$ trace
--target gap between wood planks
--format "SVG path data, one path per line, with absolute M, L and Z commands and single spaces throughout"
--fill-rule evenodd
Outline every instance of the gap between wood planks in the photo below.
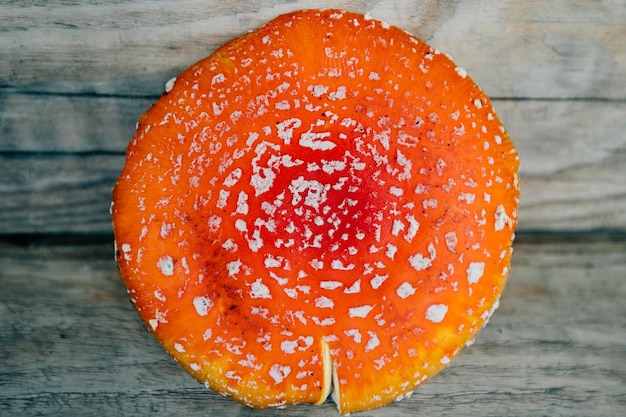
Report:
M 0 97 L 4 94 L 18 94 L 36 96 L 67 97 L 90 98 L 102 98 L 133 99 L 158 100 L 162 94 L 130 94 L 106 93 L 91 91 L 78 91 L 74 92 L 52 91 L 48 91 L 45 89 L 24 89 L 8 86 L 0 86 Z M 543 97 L 521 96 L 513 96 L 509 97 L 503 96 L 490 96 L 490 100 L 495 102 L 500 101 L 526 101 L 549 102 L 584 102 L 626 104 L 626 98 L 596 97 L 579 97 L 575 96 L 569 97 Z
M 516 233 L 514 245 L 541 244 L 572 244 L 606 242 L 622 243 L 626 242 L 626 230 L 616 229 L 594 229 L 596 230 L 561 231 L 525 230 Z M 112 233 L 32 233 L 0 234 L 0 252 L 3 246 L 36 247 L 49 246 L 60 246 L 105 245 L 110 244 L 112 257 L 114 237 Z

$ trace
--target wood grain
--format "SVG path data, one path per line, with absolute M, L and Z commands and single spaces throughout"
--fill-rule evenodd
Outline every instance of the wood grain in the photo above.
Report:
M 96 91 L 109 94 L 153 94 L 156 87 L 154 79 L 167 79 L 211 52 L 225 41 L 257 27 L 279 14 L 300 8 L 315 7 L 346 8 L 371 15 L 407 30 L 454 57 L 459 65 L 464 66 L 489 95 L 500 97 L 603 98 L 626 99 L 626 51 L 623 47 L 626 37 L 626 6 L 623 0 L 608 0 L 591 2 L 563 0 L 497 1 L 476 2 L 469 0 L 455 2 L 398 0 L 392 1 L 256 1 L 205 2 L 198 0 L 187 0 L 179 2 L 94 0 L 82 5 L 52 0 L 44 4 L 15 2 L 4 5 L 0 19 L 1 35 L 0 85 L 46 90 Z
M 0 245 L 0 341 L 0 414 L 5 415 L 111 415 L 320 416 L 337 414 L 330 400 L 321 407 L 301 406 L 258 413 L 206 390 L 175 364 L 147 331 L 130 305 L 112 258 L 112 242 L 90 243 L 84 239 L 78 244 Z M 510 280 L 499 309 L 473 345 L 465 350 L 449 368 L 417 390 L 411 398 L 362 416 L 455 415 L 493 416 L 512 415 L 537 416 L 621 416 L 626 409 L 623 387 L 626 382 L 626 289 L 626 242 L 517 243 Z

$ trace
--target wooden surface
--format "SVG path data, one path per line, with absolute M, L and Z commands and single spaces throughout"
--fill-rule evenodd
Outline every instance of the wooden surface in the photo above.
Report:
M 404 401 L 363 416 L 468 416 L 626 416 L 626 1 L 531 0 L 527 1 L 324 1 L 142 1 L 36 2 L 0 1 L 0 415 L 115 415 L 317 416 L 337 414 L 331 401 L 320 407 L 302 406 L 263 412 L 250 410 L 205 390 L 172 361 L 146 331 L 130 305 L 113 260 L 109 210 L 111 188 L 124 162 L 124 149 L 133 134 L 136 119 L 159 96 L 167 80 L 232 37 L 238 36 L 283 12 L 308 7 L 339 7 L 370 14 L 411 32 L 454 58 L 489 95 L 521 154 L 522 203 L 512 273 L 501 306 L 475 344 L 464 351 L 451 366 Z
M 172 361 L 139 321 L 128 300 L 111 258 L 109 242 L 83 241 L 69 243 L 41 242 L 24 245 L 6 244 L 0 247 L 2 278 L 0 337 L 3 341 L 0 351 L 0 415 L 80 415 L 141 416 L 145 415 L 250 416 L 315 416 L 338 415 L 331 401 L 320 407 L 302 406 L 259 412 L 246 408 L 206 390 Z M 517 245 L 511 277 L 499 309 L 471 347 L 467 348 L 447 369 L 417 390 L 412 397 L 383 409 L 361 415 L 382 417 L 418 415 L 431 416 L 623 416 L 626 409 L 626 325 L 626 278 L 626 242 L 614 239 L 591 241 L 586 237 L 567 244 L 526 239 Z

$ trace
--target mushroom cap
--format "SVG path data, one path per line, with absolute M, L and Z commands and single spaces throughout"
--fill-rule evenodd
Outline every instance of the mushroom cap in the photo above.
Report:
M 231 41 L 186 70 L 167 85 L 165 94 L 140 118 L 135 136 L 128 147 L 126 163 L 113 192 L 112 214 L 120 275 L 141 318 L 172 357 L 209 388 L 255 408 L 324 402 L 331 390 L 341 414 L 372 409 L 403 397 L 447 365 L 480 330 L 495 309 L 508 274 L 518 207 L 518 156 L 488 97 L 447 57 L 406 32 L 363 15 L 335 10 L 304 10 L 280 16 L 255 31 Z

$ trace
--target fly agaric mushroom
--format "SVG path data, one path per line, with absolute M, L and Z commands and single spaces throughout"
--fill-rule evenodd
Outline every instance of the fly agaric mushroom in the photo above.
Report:
M 165 94 L 140 118 L 135 136 L 128 147 L 126 164 L 114 190 L 112 212 L 120 274 L 142 319 L 172 357 L 209 388 L 255 408 L 324 402 L 330 391 L 342 414 L 371 409 L 404 397 L 447 365 L 479 331 L 495 309 L 508 274 L 518 205 L 518 157 L 488 98 L 452 60 L 403 31 L 362 15 L 334 10 L 306 10 L 283 15 L 255 31 L 227 43 L 210 56 L 196 63 L 167 85 Z

